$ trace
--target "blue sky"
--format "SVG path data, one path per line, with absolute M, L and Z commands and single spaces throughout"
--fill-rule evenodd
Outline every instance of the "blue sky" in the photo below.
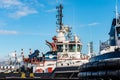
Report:
M 7 55 L 15 51 L 16 50 L 18 55 L 20 55 L 21 49 L 22 47 L 24 50 L 24 54 L 27 56 L 29 53 L 29 48 L 31 48 L 33 52 L 35 49 L 39 49 L 40 51 L 44 53 L 50 50 L 48 46 L 46 45 L 45 40 L 52 41 L 52 36 L 56 35 L 56 15 L 57 13 L 55 8 L 60 2 L 62 3 L 64 7 L 63 12 L 64 17 L 63 18 L 63 23 L 71 26 L 73 34 L 77 34 L 80 38 L 83 44 L 83 48 L 82 51 L 83 53 L 87 53 L 87 44 L 91 41 L 93 41 L 94 50 L 97 54 L 99 51 L 99 40 L 104 41 L 108 39 L 109 38 L 108 33 L 109 32 L 112 20 L 115 16 L 115 5 L 116 1 L 114 0 L 0 0 L 0 60 L 7 58 Z M 120 1 L 118 1 L 118 6 L 120 2 Z M 120 8 L 119 7 L 118 12 Z

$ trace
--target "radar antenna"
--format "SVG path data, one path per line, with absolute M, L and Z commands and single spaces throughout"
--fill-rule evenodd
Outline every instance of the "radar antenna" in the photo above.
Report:
M 62 11 L 63 7 L 61 3 L 60 5 L 56 7 L 58 14 L 56 16 L 57 20 L 56 25 L 57 23 L 57 27 L 59 27 L 59 30 L 62 30 L 62 24 L 63 26 L 62 19 L 63 16 Z

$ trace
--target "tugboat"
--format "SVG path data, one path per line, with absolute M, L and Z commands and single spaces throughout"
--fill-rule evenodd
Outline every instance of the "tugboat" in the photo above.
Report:
M 52 51 L 57 51 L 57 57 L 56 66 L 55 70 L 54 70 L 51 78 L 54 79 L 74 79 L 78 78 L 77 76 L 78 72 L 78 68 L 80 64 L 82 65 L 84 63 L 88 62 L 88 59 L 91 57 L 89 56 L 86 54 L 86 55 L 81 52 L 82 46 L 82 45 L 81 41 L 77 35 L 72 35 L 71 29 L 72 28 L 67 25 L 64 25 L 62 22 L 62 18 L 63 16 L 62 11 L 63 7 L 61 3 L 58 7 L 56 7 L 58 14 L 56 17 L 59 18 L 56 20 L 59 20 L 55 23 L 57 23 L 57 27 L 58 27 L 57 31 L 58 35 L 53 37 L 53 43 L 49 43 L 51 44 Z
M 46 44 L 50 47 L 51 50 L 44 54 L 43 53 L 43 58 L 42 56 L 40 60 L 38 56 L 37 58 L 39 52 L 37 53 L 30 54 L 28 59 L 26 58 L 24 58 L 24 62 L 27 63 L 29 62 L 31 65 L 31 63 L 36 65 L 36 67 L 34 67 L 33 73 L 37 76 L 38 74 L 43 80 L 43 78 L 60 79 L 73 79 L 78 78 L 77 73 L 78 75 L 79 70 L 78 70 L 80 63 L 81 65 L 88 62 L 88 59 L 91 57 L 87 54 L 83 54 L 81 51 L 82 47 L 82 45 L 81 41 L 77 35 L 72 35 L 71 29 L 72 28 L 67 25 L 64 25 L 62 21 L 62 17 L 63 17 L 62 11 L 63 7 L 61 3 L 60 5 L 56 7 L 58 14 L 57 16 L 56 14 L 57 20 L 57 22 L 56 23 L 58 28 L 56 32 L 57 32 L 57 35 L 52 37 L 53 42 L 50 42 L 46 40 Z M 41 73 L 42 76 L 40 76 Z
M 106 80 L 120 79 L 120 15 L 118 15 L 117 9 L 117 5 L 116 8 L 116 18 L 113 19 L 111 27 L 109 34 L 110 37 L 109 40 L 100 43 L 100 54 L 96 56 L 90 58 L 88 63 L 81 65 L 79 69 L 79 73 L 78 76 L 79 78 L 84 80 L 85 79 L 89 79 L 87 80 L 92 79 L 92 80 L 94 79 L 98 79 L 96 80 L 101 79 L 103 80 L 106 79 L 104 80 L 108 79 Z

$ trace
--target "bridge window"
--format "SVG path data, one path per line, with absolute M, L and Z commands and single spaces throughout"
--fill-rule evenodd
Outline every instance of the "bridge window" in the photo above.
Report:
M 80 52 L 82 47 L 79 43 L 77 46 L 77 52 Z
M 76 47 L 75 44 L 70 44 L 69 47 L 69 51 L 71 52 L 75 52 Z
M 118 27 L 116 28 L 117 32 L 118 39 L 120 39 L 120 27 Z
M 59 52 L 63 52 L 63 45 L 57 45 L 57 51 Z

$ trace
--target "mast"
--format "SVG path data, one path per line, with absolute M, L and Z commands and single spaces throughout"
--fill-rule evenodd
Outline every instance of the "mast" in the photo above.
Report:
M 92 41 L 88 43 L 88 54 L 89 56 L 93 56 L 93 42 Z
M 117 23 L 118 15 L 118 0 L 116 0 L 116 25 L 117 27 Z
M 63 7 L 61 3 L 60 5 L 56 7 L 58 14 L 56 16 L 57 20 L 56 25 L 57 23 L 57 27 L 59 27 L 59 30 L 62 30 L 62 24 L 63 26 L 62 19 L 63 16 L 62 11 Z
M 116 7 L 115 5 L 116 11 L 116 19 L 115 32 L 115 42 L 117 47 L 118 45 L 117 32 L 116 28 L 118 25 L 118 21 L 117 23 L 118 19 L 118 7 L 117 3 L 118 5 L 118 0 L 116 0 Z

